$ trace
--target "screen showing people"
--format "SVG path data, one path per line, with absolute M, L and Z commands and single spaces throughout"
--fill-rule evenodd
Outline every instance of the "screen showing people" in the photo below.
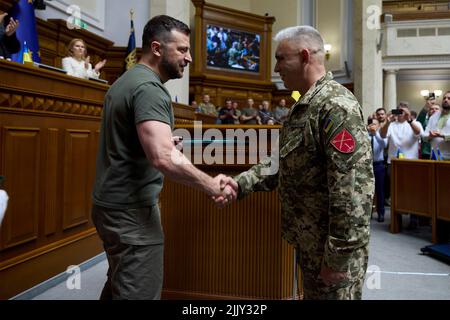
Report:
M 256 33 L 252 33 L 235 30 L 214 25 L 207 25 L 206 35 L 207 65 L 209 67 L 248 71 L 257 73 L 259 72 L 260 56 L 260 35 Z

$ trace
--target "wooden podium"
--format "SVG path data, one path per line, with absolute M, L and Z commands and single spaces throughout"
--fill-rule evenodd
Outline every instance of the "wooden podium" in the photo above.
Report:
M 160 200 L 162 220 L 165 234 L 165 276 L 163 298 L 170 299 L 291 299 L 293 295 L 294 269 L 293 248 L 281 236 L 281 208 L 278 197 L 277 191 L 255 193 L 242 200 L 219 210 L 208 196 L 198 191 L 173 182 L 166 178 Z M 246 158 L 246 164 L 198 165 L 201 169 L 213 176 L 222 173 L 232 176 L 248 169 L 250 165 Z M 222 133 L 234 129 L 247 129 L 252 126 L 212 126 L 204 125 L 202 131 L 217 127 Z M 280 129 L 276 126 L 254 127 L 260 130 Z M 179 125 L 178 129 L 184 128 L 192 133 L 193 127 Z

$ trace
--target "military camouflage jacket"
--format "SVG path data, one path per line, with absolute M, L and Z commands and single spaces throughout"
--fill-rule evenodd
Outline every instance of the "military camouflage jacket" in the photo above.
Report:
M 270 191 L 277 187 L 282 207 L 282 226 L 283 237 L 308 255 L 320 256 L 323 264 L 336 271 L 349 271 L 357 250 L 361 248 L 366 248 L 369 240 L 369 226 L 374 186 L 371 148 L 360 105 L 351 92 L 333 80 L 332 74 L 328 73 L 323 77 L 291 108 L 291 112 L 280 133 L 279 156 L 279 170 L 277 174 L 263 175 L 262 170 L 268 167 L 273 159 L 265 159 L 247 171 L 235 177 L 240 187 L 239 199 L 254 191 Z

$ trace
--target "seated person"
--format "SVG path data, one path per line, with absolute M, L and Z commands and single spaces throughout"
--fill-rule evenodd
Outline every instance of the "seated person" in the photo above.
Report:
M 90 57 L 85 55 L 87 52 L 85 42 L 81 39 L 74 39 L 69 43 L 68 50 L 68 57 L 62 58 L 62 68 L 66 71 L 68 75 L 88 79 L 89 77 L 98 79 L 100 74 L 100 69 L 103 68 L 106 63 L 106 59 L 101 61 L 97 63 L 93 69 L 90 63 Z
M 0 58 L 6 59 L 10 59 L 12 54 L 19 52 L 21 47 L 15 33 L 19 25 L 19 21 L 15 20 L 11 17 L 9 20 L 6 18 L 8 14 L 0 11 Z

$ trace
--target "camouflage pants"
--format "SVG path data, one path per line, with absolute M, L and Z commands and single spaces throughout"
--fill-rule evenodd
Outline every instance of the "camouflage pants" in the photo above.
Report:
M 307 273 L 303 272 L 302 274 L 303 280 L 302 282 L 303 286 L 304 299 L 309 300 L 360 300 L 362 297 L 362 289 L 364 282 L 364 277 L 362 277 L 343 282 L 336 285 L 330 286 L 326 286 L 322 281 Z
M 326 285 L 319 275 L 321 270 L 322 260 L 323 255 L 310 256 L 304 252 L 299 254 L 298 264 L 301 270 L 302 283 L 304 299 L 311 300 L 360 300 L 362 297 L 362 290 L 364 283 L 364 279 L 368 263 L 368 248 L 361 248 L 356 251 L 353 258 L 350 262 L 350 269 L 348 273 L 348 278 L 338 283 L 331 285 Z

